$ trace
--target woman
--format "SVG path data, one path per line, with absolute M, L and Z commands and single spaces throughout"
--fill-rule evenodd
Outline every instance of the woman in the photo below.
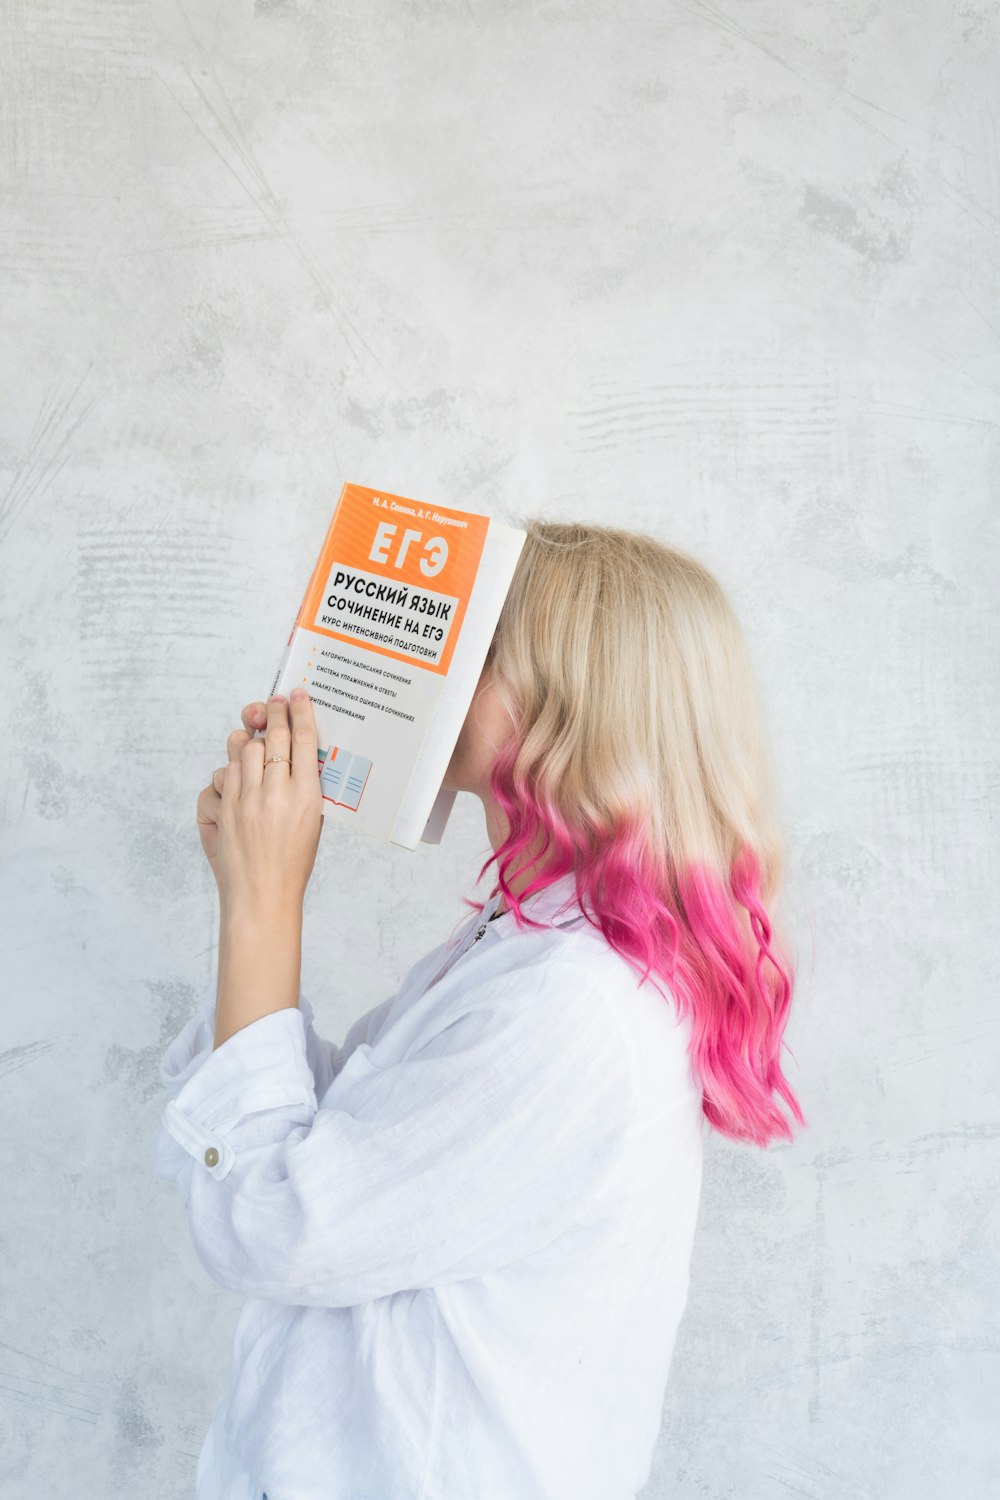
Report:
M 605 527 L 525 521 L 528 536 L 444 785 L 482 798 L 496 878 L 489 899 L 409 971 L 398 991 L 354 1023 L 340 1048 L 317 1037 L 299 978 L 302 903 L 322 825 L 311 702 L 251 704 L 231 737 L 222 788 L 206 787 L 197 803 L 202 839 L 219 883 L 222 916 L 218 994 L 167 1049 L 161 1073 L 171 1096 L 156 1138 L 158 1171 L 179 1183 L 198 1255 L 215 1280 L 247 1297 L 236 1332 L 229 1393 L 206 1438 L 198 1464 L 198 1500 L 632 1500 L 649 1477 L 676 1330 L 686 1301 L 706 1126 L 757 1146 L 792 1133 L 775 1094 L 806 1124 L 779 1064 L 793 975 L 773 930 L 783 855 L 768 736 L 743 635 L 719 584 L 697 561 L 647 536 Z

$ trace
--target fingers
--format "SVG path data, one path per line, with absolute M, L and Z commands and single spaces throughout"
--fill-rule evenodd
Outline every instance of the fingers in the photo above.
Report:
M 218 804 L 228 783 L 232 794 L 239 797 L 242 780 L 242 753 L 244 745 L 252 741 L 257 730 L 264 729 L 267 721 L 267 705 L 257 700 L 245 706 L 240 714 L 244 729 L 231 732 L 227 741 L 228 763 L 238 768 L 230 773 L 227 767 L 219 768 L 213 773 L 210 785 L 203 790 L 199 797 L 197 805 L 197 819 L 198 823 L 215 822 L 218 815 Z
M 255 731 L 264 729 L 267 717 L 267 708 L 265 703 L 259 701 L 248 704 L 242 711 L 241 717 L 244 727 L 252 736 Z
M 220 794 L 215 790 L 213 785 L 208 785 L 199 794 L 196 805 L 196 823 L 202 825 L 215 825 L 217 821 L 219 798 Z
M 289 780 L 289 771 L 284 763 L 267 763 L 273 755 L 282 755 L 291 765 L 291 778 L 306 781 L 317 773 L 318 739 L 312 700 L 308 693 L 291 697 L 290 703 L 281 697 L 269 699 L 266 703 L 254 702 L 245 706 L 240 715 L 245 729 L 233 731 L 227 738 L 228 763 L 220 791 L 214 777 L 213 784 L 223 802 L 239 798 L 244 788 L 267 783 L 269 771 L 275 780 L 279 771 Z M 264 738 L 255 738 L 259 729 L 264 729 Z
M 233 730 L 227 739 L 228 763 L 223 781 L 221 796 L 223 805 L 239 798 L 242 789 L 243 753 L 245 745 L 254 743 L 251 735 L 245 730 Z
M 256 772 L 258 785 L 262 780 L 265 785 L 271 780 L 280 778 L 287 781 L 289 774 L 287 763 L 292 757 L 291 737 L 288 716 L 287 704 L 283 698 L 270 698 L 266 706 L 267 718 L 265 737 L 263 741 L 252 741 L 245 747 L 244 766 L 246 770 L 251 763 L 260 769 Z M 283 763 L 267 764 L 273 755 L 281 755 L 284 759 Z M 257 746 L 264 746 L 258 757 Z M 247 758 L 252 755 L 253 761 Z
M 315 779 L 317 772 L 318 740 L 313 705 L 308 693 L 296 694 L 287 702 L 282 698 L 268 700 L 264 753 L 261 762 L 265 786 L 271 777 L 276 781 L 279 771 L 284 773 L 284 779 L 308 783 L 310 775 Z M 273 755 L 280 755 L 291 761 L 291 777 L 283 763 L 270 763 Z M 244 770 L 248 769 L 247 753 L 261 741 L 250 741 L 244 748 Z
M 242 752 L 245 745 L 254 742 L 257 731 L 265 728 L 267 717 L 267 708 L 265 702 L 255 701 L 245 706 L 240 714 L 245 731 L 234 731 L 228 740 L 230 762 L 238 762 L 240 769 L 240 783 L 234 783 L 235 795 L 240 795 L 244 779 L 242 774 L 243 764 Z M 244 737 L 237 740 L 235 754 L 233 744 L 234 736 L 240 736 L 242 732 Z M 224 783 L 231 779 L 228 772 L 223 779 Z M 259 771 L 256 779 L 260 781 Z
M 318 737 L 313 704 L 308 691 L 301 694 L 294 693 L 290 700 L 292 751 L 292 778 L 296 781 L 317 786 Z

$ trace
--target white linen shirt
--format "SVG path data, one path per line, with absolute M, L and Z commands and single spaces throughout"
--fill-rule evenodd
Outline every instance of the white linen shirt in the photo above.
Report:
M 179 1186 L 197 1256 L 213 1280 L 246 1297 L 236 1326 L 228 1392 L 204 1440 L 196 1471 L 197 1500 L 507 1500 L 631 1500 L 649 1478 L 676 1331 L 685 1305 L 701 1182 L 704 1127 L 700 1088 L 688 1059 L 689 1024 L 585 920 L 570 875 L 526 899 L 523 910 L 546 927 L 521 931 L 495 895 L 409 970 L 397 993 L 355 1021 L 340 1048 L 316 1035 L 308 999 L 256 1019 L 214 1048 L 215 996 L 190 1020 L 162 1056 L 161 1076 L 170 1097 L 149 1144 L 156 1172 Z

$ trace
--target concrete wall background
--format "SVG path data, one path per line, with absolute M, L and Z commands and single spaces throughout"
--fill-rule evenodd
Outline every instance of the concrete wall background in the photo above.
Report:
M 468 508 L 630 525 L 692 549 L 714 569 L 741 613 L 766 685 L 793 841 L 789 894 L 802 956 L 787 1068 L 811 1124 L 794 1145 L 760 1152 L 712 1139 L 693 1273 L 647 1500 L 986 1499 L 996 1479 L 998 1164 L 997 959 L 997 454 L 1000 324 L 996 9 L 986 2 L 667 0 L 623 6 L 449 0 L 427 3 L 7 0 L 0 22 L 2 160 L 0 490 L 4 704 L 2 819 L 4 1307 L 0 1348 L 0 1497 L 193 1496 L 194 1460 L 225 1385 L 238 1300 L 209 1282 L 193 1254 L 179 1200 L 150 1175 L 143 1145 L 162 1107 L 155 1064 L 215 976 L 214 888 L 194 831 L 194 804 L 246 702 L 265 693 L 334 501 L 345 478 Z M 326 1034 L 336 1037 L 456 921 L 488 847 L 478 801 L 461 797 L 445 844 L 413 855 L 326 834 L 309 894 L 303 980 Z

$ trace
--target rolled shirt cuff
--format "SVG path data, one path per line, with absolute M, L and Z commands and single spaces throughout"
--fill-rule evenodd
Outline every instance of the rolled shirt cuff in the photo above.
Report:
M 214 1047 L 215 1003 L 204 1007 L 190 1020 L 163 1057 L 160 1074 L 171 1096 L 162 1114 L 161 1125 L 149 1141 L 157 1174 L 175 1178 L 190 1156 L 210 1175 L 224 1179 L 236 1161 L 233 1134 L 247 1116 L 276 1108 L 301 1107 L 305 1124 L 317 1112 L 315 1081 L 307 1056 L 306 1027 L 314 1012 L 303 995 L 298 1004 L 270 1012 L 232 1034 L 218 1048 Z

